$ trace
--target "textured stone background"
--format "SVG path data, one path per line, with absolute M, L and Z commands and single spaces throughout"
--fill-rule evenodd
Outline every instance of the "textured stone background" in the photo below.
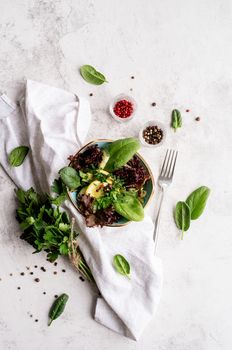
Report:
M 0 89 L 16 99 L 22 88 L 25 77 L 68 89 L 89 98 L 93 114 L 92 128 L 87 139 L 105 137 L 136 136 L 143 122 L 152 118 L 162 121 L 169 127 L 170 111 L 175 107 L 182 111 L 184 127 L 175 134 L 169 128 L 166 145 L 154 151 L 143 148 L 141 152 L 151 164 L 156 177 L 167 146 L 178 147 L 180 154 L 174 183 L 169 192 L 164 208 L 159 240 L 158 253 L 164 263 L 164 283 L 163 296 L 156 316 L 138 343 L 119 336 L 94 322 L 91 317 L 96 291 L 80 281 L 77 274 L 62 259 L 56 267 L 47 264 L 43 255 L 31 255 L 32 249 L 18 238 L 20 232 L 14 219 L 15 204 L 12 185 L 1 171 L 0 178 L 0 349 L 5 350 L 45 350 L 52 349 L 105 350 L 112 349 L 143 350 L 230 350 L 232 346 L 231 324 L 232 304 L 232 285 L 231 280 L 232 252 L 231 220 L 232 206 L 231 184 L 232 76 L 231 64 L 232 60 L 232 2 L 228 0 L 175 0 L 118 1 L 108 0 L 0 0 Z M 193 223 L 183 242 L 179 240 L 178 233 L 172 218 L 172 211 L 176 201 L 183 199 L 194 189 L 203 184 L 207 185 L 213 190 L 205 213 L 199 220 Z M 132 93 L 139 105 L 137 118 L 126 125 L 119 125 L 110 118 L 107 112 L 108 104 L 112 97 L 121 92 Z M 70 301 L 64 314 L 51 328 L 47 329 L 47 311 L 55 295 L 64 291 L 70 295 Z M 102 86 L 92 86 L 84 82 L 77 70 L 83 64 L 92 64 L 106 75 L 109 83 Z M 20 272 L 24 271 L 28 265 L 34 272 L 34 276 L 20 276 Z M 33 265 L 46 266 L 47 272 L 37 271 Z M 34 283 L 33 278 L 39 276 L 41 283 Z M 194 119 L 198 116 L 202 118 L 198 124 Z M 156 102 L 158 107 L 151 107 L 151 102 Z M 65 265 L 67 273 L 60 272 Z

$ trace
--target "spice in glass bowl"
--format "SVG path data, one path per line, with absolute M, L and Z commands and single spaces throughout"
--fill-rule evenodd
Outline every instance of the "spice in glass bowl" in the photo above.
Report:
M 163 137 L 163 133 L 162 129 L 157 126 L 147 126 L 145 130 L 143 132 L 143 137 L 146 143 L 154 145 L 157 144 L 161 142 Z
M 120 94 L 114 98 L 109 107 L 109 109 L 110 113 L 115 120 L 122 123 L 122 122 L 126 122 L 130 120 L 134 117 L 136 110 L 137 106 L 135 100 L 130 96 L 124 94 Z
M 159 146 L 163 143 L 166 136 L 166 133 L 165 128 L 160 122 L 150 121 L 149 121 L 141 128 L 139 137 L 142 144 L 149 147 L 155 147 Z
M 127 118 L 131 116 L 133 112 L 133 104 L 129 101 L 125 99 L 124 99 L 117 102 L 116 103 L 113 109 L 115 115 L 121 118 Z

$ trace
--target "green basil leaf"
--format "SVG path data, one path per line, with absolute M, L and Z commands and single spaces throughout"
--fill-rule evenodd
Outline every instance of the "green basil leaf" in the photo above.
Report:
M 48 326 L 50 326 L 53 320 L 57 319 L 63 312 L 65 308 L 65 306 L 69 298 L 69 296 L 68 295 L 64 293 L 65 294 L 60 295 L 54 302 L 50 310 L 49 315 L 49 321 Z
M 59 171 L 59 173 L 61 178 L 63 182 L 69 189 L 73 190 L 77 189 L 80 185 L 80 178 L 78 172 L 73 168 L 68 166 L 63 168 Z
M 20 146 L 18 147 L 17 147 L 10 152 L 9 159 L 8 158 L 9 163 L 12 167 L 16 167 L 20 166 L 23 162 L 29 151 L 29 148 L 26 146 Z
M 180 114 L 179 110 L 175 109 L 172 112 L 172 117 L 171 126 L 174 130 L 175 132 L 176 130 L 176 129 L 181 127 L 182 125 L 182 121 L 181 112 Z
M 206 205 L 206 203 L 210 193 L 210 189 L 209 188 L 205 186 L 201 186 L 190 194 L 187 199 L 186 202 L 190 208 L 191 218 L 193 220 L 197 219 L 203 212 Z
M 107 81 L 104 75 L 97 71 L 96 70 L 95 68 L 90 65 L 84 65 L 80 68 L 80 72 L 83 78 L 88 82 L 95 85 L 100 85 Z
M 116 212 L 125 218 L 129 220 L 136 221 L 142 221 L 144 217 L 144 211 L 143 207 L 141 203 L 136 197 L 129 193 L 125 193 L 120 196 L 119 195 L 113 204 Z
M 106 164 L 104 169 L 110 172 L 112 172 L 123 166 L 133 157 L 135 153 L 139 150 L 140 146 L 138 139 L 134 138 L 124 138 L 126 139 L 121 139 L 113 142 L 109 144 L 106 150 L 107 151 L 109 155 L 109 159 Z
M 188 230 L 190 226 L 190 222 L 191 218 L 189 206 L 184 202 L 179 201 L 176 205 L 174 216 L 176 225 L 182 232 L 182 237 L 181 237 L 183 240 L 183 233 Z
M 113 260 L 113 264 L 115 268 L 120 274 L 125 275 L 128 277 L 129 277 L 130 273 L 130 264 L 128 262 L 122 255 L 118 254 L 114 256 Z

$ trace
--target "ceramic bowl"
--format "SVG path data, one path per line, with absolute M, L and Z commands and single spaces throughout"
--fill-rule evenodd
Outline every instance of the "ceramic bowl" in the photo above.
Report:
M 144 190 L 146 191 L 146 195 L 144 199 L 144 203 L 143 205 L 144 209 L 147 206 L 151 199 L 153 195 L 154 191 L 154 180 L 152 172 L 149 166 L 142 157 L 139 153 L 136 153 L 145 169 L 146 169 L 150 176 L 150 179 L 145 183 Z M 92 145 L 98 145 L 98 147 L 102 148 L 106 146 L 110 143 L 114 141 L 106 139 L 105 139 L 101 139 L 99 140 L 91 141 L 79 150 L 76 154 L 78 154 L 84 152 L 86 148 Z M 72 192 L 68 190 L 68 196 L 71 202 L 77 210 L 77 211 L 81 213 L 78 206 L 77 202 L 77 198 L 78 192 L 76 191 Z M 132 221 L 130 221 L 122 217 L 120 217 L 118 221 L 113 224 L 107 226 L 118 227 L 126 225 Z

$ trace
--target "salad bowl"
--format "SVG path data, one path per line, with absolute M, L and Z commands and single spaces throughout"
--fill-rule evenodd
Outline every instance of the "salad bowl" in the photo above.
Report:
M 139 159 L 139 161 L 141 165 L 149 176 L 149 178 L 145 183 L 143 187 L 144 192 L 145 194 L 143 200 L 143 208 L 147 207 L 154 193 L 154 178 L 151 170 L 149 166 L 142 156 L 138 153 L 136 153 L 136 155 Z M 79 150 L 78 151 L 74 156 L 75 157 L 79 155 L 84 152 L 89 147 L 94 145 L 98 146 L 101 150 L 105 148 L 111 143 L 113 142 L 113 140 L 107 139 L 97 139 L 99 140 L 95 140 L 88 143 Z M 82 213 L 78 204 L 78 199 L 79 191 L 74 191 L 68 190 L 68 197 L 71 202 L 78 212 L 82 214 Z M 129 224 L 131 221 L 121 216 L 120 217 L 115 223 L 103 225 L 105 226 L 116 227 L 120 227 Z M 72 163 L 70 162 L 69 166 Z

